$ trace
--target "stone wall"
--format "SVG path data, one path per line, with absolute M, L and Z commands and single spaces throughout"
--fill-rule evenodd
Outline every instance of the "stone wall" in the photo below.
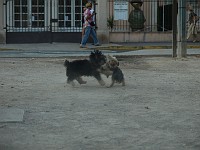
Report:
M 172 32 L 167 32 L 163 33 L 153 32 L 148 33 L 142 32 L 138 33 L 140 32 L 111 32 L 110 35 L 110 42 L 171 42 L 172 40 Z

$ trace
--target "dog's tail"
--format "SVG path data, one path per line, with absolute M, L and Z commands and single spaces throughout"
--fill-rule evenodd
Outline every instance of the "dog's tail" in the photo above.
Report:
M 69 67 L 68 66 L 70 62 L 67 60 L 65 60 L 64 65 L 65 67 Z

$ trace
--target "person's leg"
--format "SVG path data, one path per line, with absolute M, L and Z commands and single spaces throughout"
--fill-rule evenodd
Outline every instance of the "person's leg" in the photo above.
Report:
M 189 39 L 192 34 L 192 32 L 193 24 L 190 24 L 190 25 L 187 32 L 187 39 Z
M 82 38 L 84 36 L 85 32 L 85 28 L 83 28 L 82 31 Z
M 96 33 L 94 29 L 92 27 L 91 32 L 91 37 L 93 38 L 94 44 L 94 45 L 98 46 L 96 45 L 99 45 L 99 41 L 98 41 Z
M 196 24 L 193 29 L 193 42 L 196 42 L 197 40 L 197 31 Z
M 193 34 L 193 42 L 196 42 L 197 40 L 197 34 Z
M 80 47 L 81 45 L 81 44 L 83 37 L 85 33 L 85 28 L 83 26 L 82 30 L 82 34 L 81 36 Z
M 81 46 L 81 47 L 85 47 L 88 39 L 91 31 L 91 27 L 86 27 L 85 29 L 85 33 L 82 39 Z

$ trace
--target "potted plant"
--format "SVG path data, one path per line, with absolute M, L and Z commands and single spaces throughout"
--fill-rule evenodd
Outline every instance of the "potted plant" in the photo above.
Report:
M 114 26 L 114 17 L 113 16 L 109 16 L 111 17 L 107 18 L 107 24 L 108 28 L 112 31 L 112 30 Z

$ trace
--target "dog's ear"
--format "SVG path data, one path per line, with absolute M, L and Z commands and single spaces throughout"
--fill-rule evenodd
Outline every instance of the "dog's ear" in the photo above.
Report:
M 65 60 L 64 65 L 66 67 L 68 67 L 70 63 L 68 60 Z
M 112 57 L 114 61 L 118 62 L 117 58 L 116 57 Z
M 102 55 L 102 52 L 98 50 L 95 49 L 94 52 L 96 55 Z
M 90 55 L 93 56 L 94 54 L 94 52 L 91 52 Z

